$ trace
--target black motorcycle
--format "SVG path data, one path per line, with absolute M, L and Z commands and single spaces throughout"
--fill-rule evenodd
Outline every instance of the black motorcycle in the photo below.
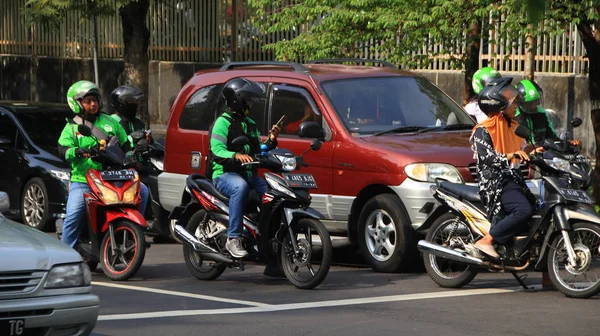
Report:
M 310 289 L 319 285 L 327 276 L 332 258 L 332 246 L 329 233 L 319 219 L 319 214 L 309 207 L 311 202 L 309 189 L 318 188 L 312 175 L 291 173 L 299 166 L 307 166 L 302 157 L 308 150 L 298 157 L 287 149 L 276 148 L 266 153 L 257 155 L 254 162 L 249 162 L 272 171 L 264 174 L 269 189 L 260 197 L 252 191 L 243 218 L 243 244 L 250 260 L 266 262 L 279 259 L 280 264 L 286 276 L 297 288 Z M 225 248 L 229 215 L 228 198 L 217 191 L 211 180 L 197 174 L 193 174 L 187 177 L 183 204 L 175 208 L 171 214 L 170 219 L 176 219 L 175 234 L 184 244 L 184 258 L 189 271 L 197 278 L 203 280 L 213 280 L 220 276 L 227 267 L 234 267 L 244 270 L 244 263 L 242 259 L 233 258 Z M 313 122 L 304 122 L 299 129 L 300 137 L 323 138 L 320 126 Z M 235 146 L 244 146 L 250 140 L 242 135 L 231 142 Z M 318 150 L 321 145 L 321 140 L 315 140 L 311 145 L 311 150 Z
M 472 244 L 488 232 L 491 226 L 479 197 L 477 187 L 440 181 L 431 189 L 439 205 L 429 216 L 418 231 L 427 232 L 425 240 L 419 241 L 418 248 L 423 254 L 426 269 L 431 279 L 441 287 L 452 288 L 463 287 L 474 279 L 478 272 L 484 269 L 495 272 L 510 272 L 524 288 L 528 288 L 516 273 L 532 267 L 537 271 L 547 270 L 555 287 L 568 297 L 587 298 L 600 293 L 600 218 L 591 206 L 591 200 L 583 190 L 571 189 L 573 182 L 581 183 L 585 175 L 574 166 L 556 159 L 551 153 L 531 157 L 529 165 L 539 171 L 542 179 L 539 203 L 537 208 L 521 235 L 514 237 L 513 242 L 506 246 L 496 244 L 495 248 L 500 256 L 499 261 L 481 254 Z M 526 127 L 518 126 L 517 131 L 520 136 L 528 139 Z

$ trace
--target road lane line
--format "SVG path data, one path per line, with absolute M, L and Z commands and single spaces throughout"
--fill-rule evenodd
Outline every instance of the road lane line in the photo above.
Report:
M 213 301 L 243 305 L 257 307 L 271 306 L 268 304 L 257 302 L 224 298 L 212 296 L 197 294 L 182 292 L 167 290 L 152 288 L 135 286 L 112 283 L 103 282 L 99 282 L 93 281 L 92 285 L 96 286 L 100 286 L 123 289 L 140 291 L 174 296 L 178 296 L 197 299 Z
M 98 321 L 106 321 L 171 317 L 195 316 L 206 315 L 232 314 L 249 313 L 256 313 L 305 309 L 367 304 L 430 299 L 496 294 L 520 292 L 522 287 L 511 287 L 509 288 L 483 289 L 457 290 L 450 291 L 408 294 L 363 298 L 322 301 L 285 304 L 266 305 L 252 307 L 236 308 L 212 309 L 162 311 L 152 312 L 123 314 L 101 315 L 98 317 Z

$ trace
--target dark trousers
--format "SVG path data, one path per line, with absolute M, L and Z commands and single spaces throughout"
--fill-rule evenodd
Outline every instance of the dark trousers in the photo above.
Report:
M 490 228 L 490 234 L 496 243 L 506 245 L 510 243 L 512 239 L 516 234 L 520 233 L 526 222 L 533 214 L 534 209 L 526 197 L 521 191 L 519 185 L 512 181 L 508 181 L 502 189 L 501 198 L 502 207 L 505 217 L 501 219 L 494 225 Z

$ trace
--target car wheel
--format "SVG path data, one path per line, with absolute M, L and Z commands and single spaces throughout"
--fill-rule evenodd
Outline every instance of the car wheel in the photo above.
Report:
M 358 228 L 358 241 L 361 252 L 365 260 L 376 271 L 389 273 L 396 272 L 408 265 L 414 258 L 416 250 L 415 245 L 416 239 L 407 214 L 401 202 L 394 194 L 380 194 L 367 201 L 359 215 Z
M 44 183 L 41 178 L 36 177 L 29 180 L 24 188 L 21 203 L 21 212 L 23 223 L 39 230 L 48 230 L 53 226 L 49 217 L 48 194 Z

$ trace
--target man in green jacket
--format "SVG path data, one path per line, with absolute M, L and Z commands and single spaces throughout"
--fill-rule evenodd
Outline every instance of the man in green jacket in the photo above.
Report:
M 265 94 L 262 88 L 255 82 L 242 78 L 235 78 L 226 83 L 222 94 L 229 109 L 217 118 L 211 130 L 209 159 L 207 166 L 207 177 L 212 178 L 217 190 L 229 198 L 229 218 L 228 237 L 226 248 L 234 258 L 243 258 L 248 254 L 242 246 L 241 237 L 243 229 L 242 223 L 244 208 L 251 189 L 262 195 L 267 189 L 266 182 L 258 176 L 255 166 L 251 165 L 244 166 L 240 164 L 254 161 L 252 155 L 260 153 L 260 136 L 257 126 L 253 120 L 247 116 L 251 107 L 254 102 L 265 99 Z M 269 132 L 269 136 L 265 143 L 268 150 L 276 147 L 280 128 L 275 124 Z M 236 148 L 231 144 L 232 140 L 241 135 L 249 136 L 250 143 L 240 148 Z
M 77 244 L 85 214 L 85 205 L 83 194 L 91 192 L 85 177 L 89 169 L 102 169 L 102 165 L 93 161 L 90 157 L 90 150 L 98 144 L 92 137 L 82 136 L 77 129 L 79 124 L 83 124 L 91 128 L 93 134 L 117 137 L 121 146 L 129 148 L 126 131 L 115 120 L 105 113 L 100 112 L 102 105 L 102 100 L 99 89 L 94 83 L 87 81 L 80 81 L 73 84 L 67 92 L 67 101 L 70 107 L 77 115 L 74 119 L 75 123 L 67 123 L 58 141 L 60 155 L 70 162 L 72 167 L 68 198 L 66 209 L 66 215 L 63 226 L 62 241 L 74 248 Z M 140 212 L 144 213 L 148 197 L 148 189 L 144 184 L 140 184 L 142 201 Z

